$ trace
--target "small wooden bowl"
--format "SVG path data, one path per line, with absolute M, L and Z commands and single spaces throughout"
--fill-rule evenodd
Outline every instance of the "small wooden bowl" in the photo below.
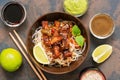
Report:
M 38 69 L 41 69 L 46 72 L 53 74 L 62 74 L 70 72 L 74 70 L 80 66 L 82 64 L 86 57 L 87 56 L 90 45 L 90 40 L 89 35 L 85 27 L 78 18 L 75 17 L 66 13 L 58 12 L 52 12 L 54 13 L 49 13 L 42 16 L 36 20 L 34 24 L 33 24 L 29 30 L 29 32 L 27 38 L 27 48 L 29 52 L 29 55 L 33 62 L 34 63 L 40 68 Z M 78 25 L 81 30 L 82 34 L 85 38 L 86 40 L 86 49 L 84 51 L 82 55 L 84 56 L 80 57 L 77 61 L 71 63 L 69 67 L 54 67 L 44 66 L 37 62 L 34 57 L 33 54 L 33 49 L 34 45 L 32 41 L 32 36 L 34 33 L 36 29 L 37 28 L 42 25 L 41 24 L 41 23 L 43 20 L 52 21 L 58 20 L 59 19 L 73 21 Z

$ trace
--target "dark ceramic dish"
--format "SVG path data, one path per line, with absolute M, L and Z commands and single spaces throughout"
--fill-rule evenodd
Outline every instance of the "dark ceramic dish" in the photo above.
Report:
M 27 48 L 29 52 L 29 54 L 34 64 L 35 63 L 39 68 L 40 69 L 41 69 L 46 72 L 54 74 L 62 74 L 70 72 L 74 70 L 80 66 L 82 64 L 86 57 L 88 53 L 89 47 L 90 46 L 89 35 L 85 27 L 78 18 L 77 18 L 66 13 L 59 12 L 55 12 L 53 13 L 49 13 L 44 15 L 37 19 L 37 21 L 35 21 L 35 22 L 31 27 L 29 30 L 28 36 L 27 39 Z M 82 32 L 82 35 L 85 37 L 86 41 L 86 48 L 83 53 L 82 55 L 84 56 L 81 57 L 76 61 L 72 63 L 71 63 L 69 67 L 59 67 L 61 68 L 57 67 L 52 67 L 44 66 L 37 62 L 34 57 L 33 54 L 33 49 L 34 45 L 32 41 L 32 36 L 34 33 L 36 29 L 37 28 L 42 25 L 41 24 L 41 23 L 43 20 L 52 21 L 58 20 L 59 19 L 73 21 L 78 25 Z

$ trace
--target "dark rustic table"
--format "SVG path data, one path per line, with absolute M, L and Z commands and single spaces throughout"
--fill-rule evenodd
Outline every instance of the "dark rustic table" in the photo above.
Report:
M 114 34 L 110 37 L 104 40 L 99 40 L 95 38 L 90 34 L 90 38 L 91 42 L 89 54 L 83 64 L 78 68 L 72 72 L 65 74 L 61 75 L 57 75 L 49 74 L 45 72 L 44 73 L 48 79 L 49 80 L 79 80 L 79 72 L 85 68 L 91 66 L 95 66 L 101 69 L 101 70 L 105 75 L 107 79 L 108 80 L 120 80 L 120 0 L 89 0 L 89 6 L 88 10 L 86 14 L 79 18 L 84 24 L 88 30 L 89 31 L 88 27 L 91 17 L 98 13 L 107 13 L 111 15 L 111 16 L 114 20 L 116 29 L 115 30 Z M 27 34 L 30 27 L 36 20 L 37 18 L 46 13 L 58 11 L 63 12 L 63 0 L 15 0 L 22 3 L 23 3 L 26 8 L 27 12 L 27 18 L 26 20 L 20 27 L 16 28 L 10 28 L 4 25 L 0 19 L 0 51 L 1 53 L 2 49 L 10 47 L 17 49 L 18 49 L 15 45 L 11 39 L 8 34 L 8 32 L 14 29 L 16 29 L 24 41 L 25 43 L 27 35 Z M 19 70 L 15 71 L 17 72 L 10 73 L 5 71 L 0 67 L 0 80 L 38 80 L 37 76 L 35 74 L 23 56 L 23 63 Z M 101 64 L 98 64 L 100 65 L 94 63 L 91 56 L 92 51 L 99 45 L 101 45 L 102 44 L 109 44 L 113 46 L 113 51 L 111 56 L 108 60 Z M 0 0 L 0 13 L 1 11 L 2 6 L 10 0 Z

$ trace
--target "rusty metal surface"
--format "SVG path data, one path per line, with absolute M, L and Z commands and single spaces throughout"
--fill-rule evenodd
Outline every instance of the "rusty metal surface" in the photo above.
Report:
M 89 6 L 88 10 L 86 14 L 79 18 L 84 24 L 87 28 L 89 32 L 88 25 L 89 27 L 89 22 L 92 17 L 93 16 L 98 13 L 109 13 L 114 20 L 115 24 L 115 30 L 114 34 L 110 37 L 106 39 L 102 40 L 99 40 L 95 38 L 90 34 L 91 45 L 90 48 L 89 54 L 84 62 L 79 68 L 72 72 L 65 74 L 61 75 L 57 75 L 49 74 L 44 72 L 48 80 L 79 80 L 79 75 L 80 71 L 87 67 L 91 66 L 95 66 L 101 69 L 101 70 L 105 75 L 107 79 L 108 80 L 120 80 L 120 63 L 119 65 L 120 59 L 120 0 L 89 0 Z M 4 25 L 0 18 L 0 51 L 1 53 L 2 49 L 10 47 L 17 49 L 18 49 L 9 37 L 8 32 L 14 29 L 16 29 L 24 41 L 25 43 L 28 31 L 31 26 L 35 21 L 37 18 L 46 13 L 57 11 L 59 11 L 63 12 L 63 0 L 15 0 L 22 3 L 23 3 L 26 8 L 27 12 L 27 18 L 26 20 L 20 27 L 16 28 L 10 28 Z M 23 56 L 23 63 L 19 70 L 15 71 L 17 72 L 10 73 L 5 71 L 0 67 L 0 80 L 38 80 L 38 79 L 32 70 L 27 62 Z M 101 45 L 102 44 L 109 44 L 113 46 L 113 50 L 112 54 L 109 59 L 104 62 L 105 63 L 99 64 L 99 65 L 93 62 L 91 55 L 92 51 L 99 45 Z M 10 0 L 0 0 L 0 14 L 2 6 Z

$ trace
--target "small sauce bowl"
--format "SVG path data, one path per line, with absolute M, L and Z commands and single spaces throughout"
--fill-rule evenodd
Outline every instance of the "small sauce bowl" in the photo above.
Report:
M 76 17 L 79 17 L 83 15 L 87 12 L 88 6 L 88 0 L 64 0 L 63 4 L 64 10 L 65 12 L 70 14 Z
M 112 18 L 111 18 L 109 14 L 103 13 L 98 13 L 100 14 L 96 14 L 95 17 L 94 15 L 90 21 L 89 26 L 90 31 L 93 36 L 99 39 L 105 39 L 111 36 L 113 33 L 115 29 L 114 22 Z
M 19 26 L 25 21 L 26 17 L 26 10 L 24 6 L 22 6 L 24 5 L 19 2 L 13 1 L 9 1 L 11 2 L 6 3 L 3 7 L 1 11 L 1 18 L 4 24 L 10 27 L 18 27 Z

